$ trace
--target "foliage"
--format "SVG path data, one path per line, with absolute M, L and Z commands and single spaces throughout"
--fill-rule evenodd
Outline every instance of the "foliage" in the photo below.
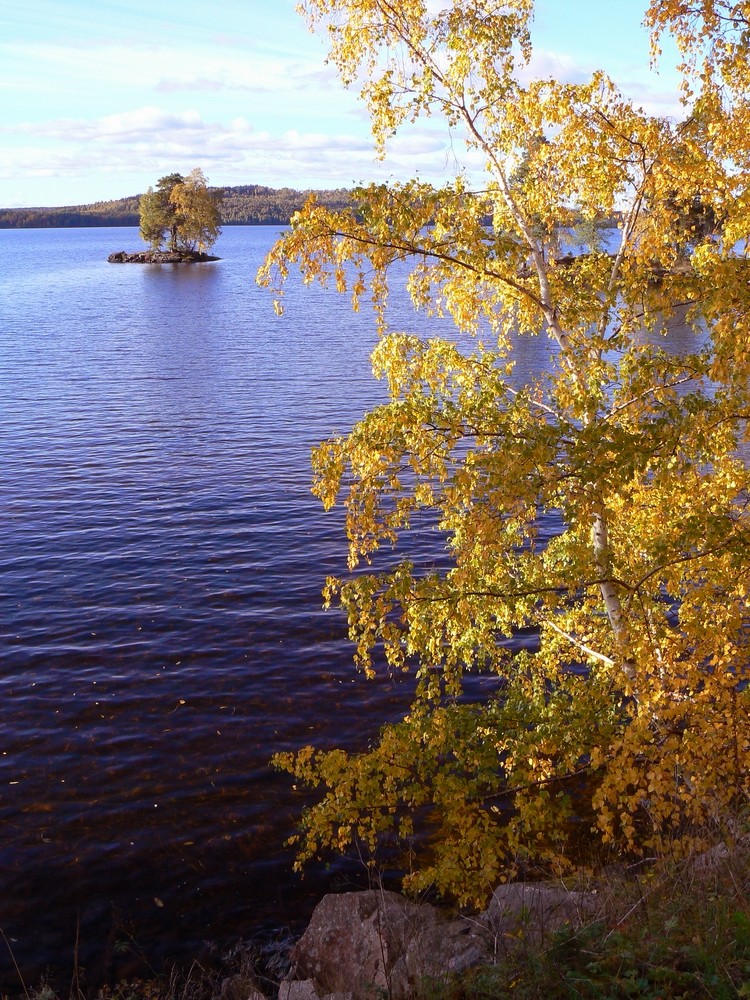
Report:
M 206 251 L 214 244 L 219 234 L 221 192 L 209 190 L 205 176 L 197 167 L 186 178 L 177 173 L 160 178 L 155 189 L 151 188 L 140 198 L 140 232 L 143 239 L 155 249 L 160 249 L 168 237 L 170 250 Z
M 140 232 L 142 239 L 156 249 L 161 248 L 166 237 L 169 236 L 169 250 L 176 250 L 179 222 L 176 208 L 171 199 L 172 190 L 183 183 L 184 179 L 178 172 L 160 178 L 155 189 L 150 187 L 140 199 Z
M 180 238 L 184 246 L 203 252 L 214 244 L 220 233 L 220 209 L 221 193 L 209 191 L 206 180 L 201 170 L 196 168 L 179 184 L 175 185 L 170 194 L 170 201 L 181 224 L 180 229 Z
M 431 833 L 405 883 L 415 890 L 432 886 L 462 902 L 482 902 L 493 883 L 532 867 L 561 872 L 575 862 L 581 835 L 614 852 L 686 851 L 750 789 L 748 468 L 744 459 L 750 411 L 750 295 L 745 242 L 750 230 L 750 153 L 747 4 L 653 0 L 647 14 L 654 34 L 673 30 L 684 51 L 686 119 L 680 124 L 647 115 L 599 71 L 583 84 L 527 79 L 521 70 L 531 50 L 531 0 L 456 0 L 439 14 L 421 0 L 309 0 L 301 5 L 311 25 L 327 30 L 334 62 L 346 83 L 361 79 L 377 147 L 383 154 L 393 132 L 423 115 L 441 116 L 487 173 L 480 189 L 464 173 L 439 189 L 418 181 L 360 188 L 348 209 L 334 212 L 311 199 L 265 262 L 258 279 L 281 293 L 290 268 L 375 306 L 381 328 L 372 370 L 389 385 L 390 402 L 367 414 L 350 433 L 323 443 L 314 454 L 315 491 L 328 508 L 341 497 L 346 507 L 350 575 L 326 582 L 326 597 L 344 607 L 362 670 L 413 671 L 416 681 L 413 709 L 365 752 L 303 750 L 275 762 L 320 791 L 298 838 L 300 863 L 328 849 Z M 480 335 L 472 349 L 388 329 L 387 288 L 406 260 L 412 302 L 429 315 L 448 315 L 460 330 Z M 622 219 L 618 247 L 573 255 L 557 251 L 561 230 L 619 211 Z M 523 381 L 513 367 L 527 337 L 543 337 L 549 347 L 548 373 Z M 722 222 L 722 237 L 684 232 L 685 210 L 695 197 Z M 432 523 L 450 561 L 435 568 L 413 526 Z M 472 671 L 493 676 L 495 694 L 478 704 L 465 691 Z M 508 641 L 522 629 L 538 634 L 538 648 L 513 653 Z M 677 313 L 690 330 L 675 351 L 664 333 Z M 539 527 L 554 516 L 560 529 L 547 541 Z

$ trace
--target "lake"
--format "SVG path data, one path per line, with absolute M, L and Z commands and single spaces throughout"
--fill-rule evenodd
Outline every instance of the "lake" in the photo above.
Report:
M 304 799 L 267 764 L 272 752 L 306 745 L 363 747 L 384 720 L 402 715 L 409 692 L 386 677 L 369 683 L 355 672 L 342 615 L 320 607 L 324 576 L 346 569 L 342 511 L 325 512 L 310 492 L 310 448 L 334 431 L 344 431 L 385 393 L 368 368 L 376 330 L 370 314 L 351 314 L 347 297 L 290 281 L 284 317 L 275 317 L 271 294 L 256 287 L 253 275 L 276 236 L 275 227 L 227 227 L 215 249 L 222 261 L 192 266 L 108 265 L 109 252 L 140 247 L 136 229 L 0 230 L 0 503 L 3 507 L 0 558 L 0 823 L 0 925 L 29 984 L 48 967 L 70 969 L 76 941 L 90 979 L 117 970 L 118 955 L 139 946 L 152 962 L 198 955 L 205 940 L 225 947 L 240 938 L 267 938 L 301 926 L 322 893 L 364 876 L 355 864 L 322 865 L 302 880 L 292 873 L 293 852 L 284 846 Z M 436 330 L 395 294 L 393 315 L 405 329 Z M 0 989 L 20 990 L 11 959 L 0 939 Z M 523 341 L 529 370 L 545 365 L 544 339 Z M 425 524 L 425 545 L 438 544 Z

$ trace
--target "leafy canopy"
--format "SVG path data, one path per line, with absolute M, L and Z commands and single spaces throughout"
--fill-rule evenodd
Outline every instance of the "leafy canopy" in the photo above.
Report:
M 155 249 L 160 249 L 167 238 L 169 250 L 206 251 L 214 244 L 220 233 L 221 211 L 221 192 L 209 190 L 204 173 L 197 167 L 186 177 L 176 173 L 160 178 L 155 189 L 151 188 L 140 198 L 140 236 Z
M 374 374 L 387 382 L 391 401 L 366 414 L 350 433 L 323 443 L 314 454 L 315 491 L 326 506 L 346 504 L 350 574 L 326 583 L 326 598 L 344 607 L 362 670 L 412 671 L 416 679 L 413 708 L 364 752 L 302 750 L 275 762 L 320 790 L 320 801 L 305 813 L 298 841 L 300 862 L 332 849 L 419 835 L 420 850 L 406 884 L 417 890 L 430 885 L 462 902 L 480 901 L 495 883 L 534 866 L 560 873 L 580 859 L 580 838 L 621 853 L 689 849 L 750 791 L 750 718 L 748 711 L 750 549 L 747 450 L 750 397 L 750 289 L 746 243 L 750 230 L 750 2 L 654 0 L 645 14 L 656 52 L 663 33 L 673 33 L 683 53 L 684 121 L 651 117 L 600 71 L 580 85 L 521 74 L 531 52 L 532 0 L 455 0 L 443 9 L 422 0 L 307 0 L 299 6 L 313 28 L 325 30 L 344 83 L 360 83 L 381 154 L 393 132 L 426 115 L 443 118 L 486 172 L 479 186 L 463 173 L 439 189 L 418 181 L 362 187 L 348 210 L 332 211 L 311 200 L 269 255 L 258 279 L 280 292 L 290 268 L 375 306 L 382 334 L 372 356 Z M 416 307 L 479 336 L 473 347 L 388 329 L 386 303 L 392 270 L 408 262 L 407 288 Z M 565 253 L 565 236 L 578 225 L 600 224 L 617 213 L 616 249 Z M 549 346 L 548 373 L 523 382 L 513 374 L 517 352 L 526 337 L 543 337 Z M 450 558 L 445 568 L 431 568 L 410 529 L 418 515 L 436 525 Z M 494 677 L 494 694 L 479 703 L 461 692 L 473 671 Z M 689 324 L 677 350 L 664 332 L 677 314 Z M 538 636 L 538 645 L 521 651 L 508 641 L 522 629 Z M 559 532 L 545 543 L 539 529 L 545 515 L 559 518 Z

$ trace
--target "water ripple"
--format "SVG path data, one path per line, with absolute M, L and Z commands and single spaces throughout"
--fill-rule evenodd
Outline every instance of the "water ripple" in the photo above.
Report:
M 29 977 L 46 965 L 68 965 L 76 923 L 81 927 L 81 958 L 92 974 L 124 922 L 159 954 L 195 953 L 204 939 L 227 940 L 304 915 L 336 870 L 316 872 L 302 886 L 290 872 L 291 854 L 283 845 L 303 799 L 266 765 L 272 751 L 315 743 L 364 746 L 382 720 L 399 716 L 409 692 L 386 678 L 369 685 L 354 673 L 342 615 L 321 610 L 321 581 L 346 563 L 340 511 L 325 514 L 309 492 L 311 446 L 335 431 L 344 431 L 384 394 L 368 373 L 374 323 L 334 294 L 291 287 L 284 319 L 274 317 L 269 297 L 254 286 L 253 274 L 274 237 L 273 230 L 229 228 L 221 238 L 219 263 L 193 268 L 107 265 L 108 252 L 138 243 L 135 230 L 0 231 L 0 434 L 0 516 L 0 611 L 2 719 L 0 730 L 0 862 L 4 875 L 1 923 Z M 0 987 L 18 987 L 9 968 Z

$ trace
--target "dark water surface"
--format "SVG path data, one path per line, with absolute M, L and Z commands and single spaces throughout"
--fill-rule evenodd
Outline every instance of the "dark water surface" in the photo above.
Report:
M 291 286 L 284 318 L 274 316 L 270 294 L 255 287 L 254 273 L 277 233 L 275 228 L 227 228 L 215 250 L 224 259 L 202 267 L 108 265 L 107 253 L 139 246 L 135 229 L 0 231 L 0 926 L 26 974 L 71 964 L 77 932 L 81 962 L 94 974 L 130 935 L 154 958 L 197 954 L 204 939 L 227 943 L 301 921 L 338 874 L 320 870 L 301 882 L 291 873 L 292 853 L 283 845 L 301 805 L 287 778 L 268 769 L 270 753 L 307 744 L 359 746 L 404 708 L 406 693 L 388 679 L 368 683 L 355 673 L 341 615 L 320 609 L 324 575 L 344 570 L 345 550 L 341 512 L 325 513 L 310 493 L 309 448 L 335 430 L 346 430 L 385 390 L 371 378 L 368 356 L 376 335 L 371 317 L 351 314 L 345 296 Z M 10 957 L 0 939 L 0 988 L 19 990 Z M 531 342 L 529 364 L 539 364 L 543 344 Z

